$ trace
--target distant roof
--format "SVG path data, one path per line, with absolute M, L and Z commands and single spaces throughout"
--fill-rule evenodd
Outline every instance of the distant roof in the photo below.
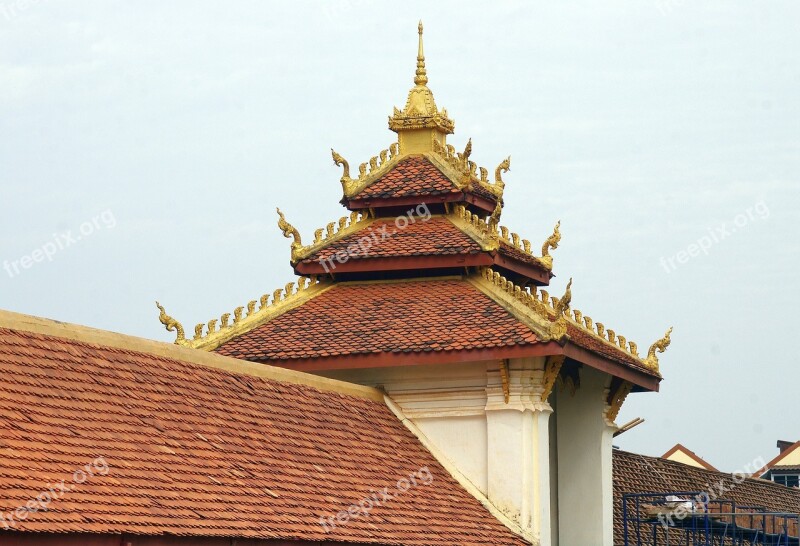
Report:
M 613 542 L 617 545 L 623 545 L 622 506 L 622 496 L 627 493 L 658 493 L 662 492 L 693 491 L 705 492 L 712 486 L 716 492 L 721 484 L 727 490 L 721 497 L 735 501 L 737 505 L 748 506 L 759 506 L 769 511 L 779 512 L 800 513 L 800 489 L 787 487 L 765 480 L 754 478 L 747 478 L 737 484 L 730 474 L 708 470 L 657 457 L 650 457 L 614 449 L 613 455 L 614 519 L 615 536 Z
M 711 471 L 716 471 L 718 470 L 696 454 L 681 444 L 679 442 L 663 455 L 661 457 L 665 459 L 675 460 L 677 462 L 682 462 L 686 464 L 690 464 L 704 468 Z M 691 463 L 686 463 L 679 457 L 680 453 L 693 462 Z
M 765 465 L 765 466 L 756 473 L 756 475 L 762 476 L 767 473 L 770 469 L 780 466 L 784 468 L 798 466 L 798 464 L 794 464 L 800 459 L 795 452 L 800 448 L 800 440 L 788 446 L 782 444 L 788 444 L 788 442 L 779 442 L 778 447 L 782 448 L 779 454 Z M 793 461 L 790 464 L 789 460 Z
M 464 490 L 389 409 L 377 390 L 166 344 L 0 311 L 0 511 L 7 515 L 63 479 L 73 488 L 50 502 L 47 510 L 28 513 L 26 519 L 14 522 L 14 530 L 24 532 L 128 533 L 146 535 L 220 536 L 393 545 L 443 544 L 486 545 L 527 543 L 499 522 L 477 499 Z M 385 488 L 395 497 L 371 508 L 369 517 L 356 517 L 325 530 L 320 518 L 333 516 Z M 417 485 L 401 491 L 398 481 L 418 472 Z M 87 468 L 92 471 L 78 481 L 73 473 Z

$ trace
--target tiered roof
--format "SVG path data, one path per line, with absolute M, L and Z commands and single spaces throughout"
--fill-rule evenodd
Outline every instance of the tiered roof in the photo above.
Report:
M 319 370 L 347 366 L 405 365 L 542 355 L 563 355 L 580 363 L 607 371 L 627 383 L 621 388 L 656 390 L 660 379 L 657 355 L 669 345 L 669 332 L 640 357 L 636 344 L 571 307 L 570 288 L 561 299 L 551 297 L 545 289 L 553 276 L 553 251 L 561 240 L 560 221 L 539 246 L 500 225 L 505 184 L 502 175 L 510 169 L 510 156 L 498 164 L 491 181 L 488 170 L 471 161 L 472 140 L 459 152 L 445 140 L 455 127 L 444 109 L 438 109 L 429 88 L 420 28 L 420 42 L 414 83 L 403 110 L 395 109 L 388 127 L 398 134 L 398 141 L 359 166 L 356 176 L 343 156 L 332 150 L 333 161 L 342 168 L 343 203 L 352 213 L 317 230 L 309 244 L 279 210 L 279 227 L 291 242 L 290 262 L 299 279 L 297 288 L 292 284 L 252 302 L 205 324 L 197 324 L 194 337 L 187 340 L 180 325 L 162 310 L 162 323 L 179 331 L 177 343 L 244 359 L 307 370 Z

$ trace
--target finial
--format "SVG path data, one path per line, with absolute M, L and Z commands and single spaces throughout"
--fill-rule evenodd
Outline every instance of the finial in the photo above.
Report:
M 464 161 L 468 161 L 470 156 L 472 152 L 472 141 L 470 137 L 465 147 L 465 149 L 462 155 Z
M 557 319 L 562 317 L 568 309 L 571 302 L 572 295 L 571 290 L 572 282 L 572 278 L 570 278 L 565 291 L 564 295 L 559 299 L 557 304 L 555 307 L 555 314 Z
M 656 352 L 663 353 L 671 343 L 671 333 L 673 330 L 672 326 L 666 332 L 665 336 L 653 343 L 649 349 L 645 363 L 652 368 L 658 370 L 658 357 L 656 356 Z
M 300 234 L 296 228 L 287 222 L 281 210 L 277 208 L 277 212 L 279 216 L 278 226 L 285 238 L 294 238 L 291 247 L 292 260 L 294 260 L 298 253 L 303 247 Z
M 552 249 L 556 249 L 561 239 L 560 229 L 560 219 L 556 224 L 554 228 L 553 234 L 544 241 L 542 248 L 542 257 L 543 261 L 547 262 L 552 267 L 552 258 L 548 252 Z
M 418 26 L 419 41 L 418 44 L 417 66 L 414 83 L 419 86 L 423 86 L 427 84 L 428 80 L 426 72 L 423 45 L 423 24 L 420 19 Z
M 156 304 L 160 312 L 159 316 L 159 320 L 165 327 L 169 331 L 176 331 L 176 344 L 185 344 L 185 334 L 182 324 L 167 314 L 163 306 L 156 300 Z

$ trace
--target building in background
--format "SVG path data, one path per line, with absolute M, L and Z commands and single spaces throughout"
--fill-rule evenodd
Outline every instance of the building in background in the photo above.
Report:
M 759 474 L 762 478 L 767 479 L 788 487 L 800 488 L 800 441 L 794 443 L 780 440 L 776 443 L 780 451 L 775 458 L 768 462 Z
M 664 454 L 661 458 L 701 468 L 712 471 L 718 470 L 715 468 L 706 461 L 684 446 L 679 443 L 674 446 Z

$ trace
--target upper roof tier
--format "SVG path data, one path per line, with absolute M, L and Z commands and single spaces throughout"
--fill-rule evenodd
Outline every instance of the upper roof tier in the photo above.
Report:
M 349 163 L 341 155 L 332 150 L 333 161 L 344 169 L 341 181 L 344 193 L 342 203 L 352 210 L 367 209 L 378 210 L 430 200 L 434 203 L 465 202 L 472 208 L 491 214 L 502 199 L 504 184 L 500 174 L 510 168 L 510 157 L 502 161 L 495 171 L 495 181 L 489 182 L 487 169 L 478 167 L 470 158 L 472 143 L 468 141 L 463 153 L 458 153 L 446 141 L 447 135 L 454 133 L 454 122 L 448 118 L 446 110 L 437 108 L 432 91 L 427 86 L 428 79 L 423 48 L 421 22 L 419 26 L 419 42 L 414 87 L 410 90 L 403 110 L 396 108 L 389 118 L 389 128 L 398 134 L 397 142 L 359 166 L 357 178 L 351 177 Z

